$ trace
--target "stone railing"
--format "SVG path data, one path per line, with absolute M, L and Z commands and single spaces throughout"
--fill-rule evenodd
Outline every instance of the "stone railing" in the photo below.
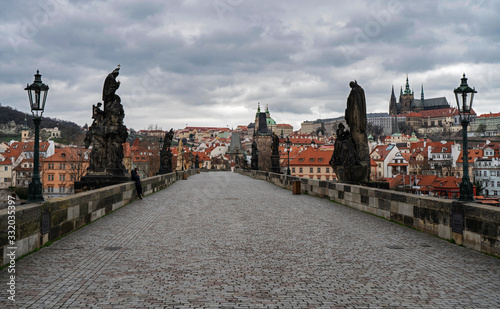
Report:
M 0 210 L 0 247 L 3 266 L 9 263 L 12 255 L 7 255 L 14 251 L 16 258 L 31 252 L 45 244 L 46 242 L 55 240 L 133 201 L 137 197 L 134 181 L 79 193 L 69 196 L 51 199 L 39 204 L 27 204 L 23 205 L 15 204 L 15 213 L 9 213 L 9 209 Z M 154 193 L 168 186 L 177 180 L 188 179 L 186 177 L 197 173 L 198 169 L 192 169 L 152 177 L 141 180 L 144 195 Z M 12 225 L 15 226 L 15 243 L 11 244 L 8 237 Z
M 341 204 L 397 222 L 435 236 L 455 242 L 468 248 L 494 255 L 500 256 L 500 207 L 486 205 L 470 202 L 460 202 L 456 200 L 443 199 L 369 187 L 324 181 L 314 180 L 266 172 L 249 170 L 237 170 L 238 173 L 258 179 L 265 180 L 277 185 L 291 190 L 294 182 L 300 181 L 301 193 L 327 198 Z

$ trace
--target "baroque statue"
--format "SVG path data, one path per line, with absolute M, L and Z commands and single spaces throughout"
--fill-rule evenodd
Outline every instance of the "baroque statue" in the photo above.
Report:
M 109 73 L 104 82 L 102 98 L 104 102 L 99 102 L 92 107 L 92 114 L 93 122 L 86 134 L 84 142 L 86 148 L 92 148 L 90 155 L 90 163 L 87 171 L 87 175 L 83 177 L 81 181 L 75 183 L 75 190 L 82 191 L 124 182 L 129 180 L 128 174 L 123 164 L 123 144 L 126 140 L 128 136 L 127 130 L 123 123 L 125 114 L 120 97 L 115 93 L 121 84 L 116 79 L 119 74 L 120 65 L 113 72 Z
M 252 144 L 252 150 L 251 165 L 251 169 L 256 170 L 258 170 L 258 150 L 256 141 L 254 140 Z
M 366 132 L 366 126 L 367 122 L 366 113 L 366 104 L 364 90 L 356 81 L 351 81 L 349 84 L 351 91 L 347 100 L 347 107 L 345 111 L 345 119 L 350 131 L 345 129 L 344 125 L 340 124 L 337 130 L 337 137 L 335 142 L 333 155 L 330 161 L 330 165 L 335 171 L 338 180 L 345 183 L 360 184 L 368 182 L 370 173 L 370 161 L 368 143 Z
M 276 173 L 280 173 L 281 171 L 280 163 L 279 144 L 279 138 L 278 136 L 274 131 L 272 135 L 271 154 L 271 172 Z
M 173 128 L 169 131 L 165 135 L 164 141 L 162 149 L 160 153 L 160 169 L 159 174 L 173 173 L 172 160 L 173 155 L 171 149 L 170 149 L 174 134 Z

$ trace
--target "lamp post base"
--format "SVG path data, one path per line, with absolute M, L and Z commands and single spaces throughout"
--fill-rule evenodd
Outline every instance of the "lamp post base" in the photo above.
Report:
M 42 184 L 39 179 L 33 179 L 33 181 L 29 184 L 28 193 L 28 197 L 27 201 L 29 202 L 36 203 L 43 202 L 44 200 L 42 192 Z
M 463 179 L 461 184 L 460 185 L 460 195 L 459 200 L 462 201 L 474 201 L 473 186 L 471 182 L 467 179 Z

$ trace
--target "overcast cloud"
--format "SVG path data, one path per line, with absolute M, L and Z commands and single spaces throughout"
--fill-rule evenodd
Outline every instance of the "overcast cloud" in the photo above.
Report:
M 479 113 L 500 112 L 498 106 L 500 75 L 500 2 L 483 0 L 417 1 L 395 0 L 306 1 L 298 0 L 277 1 L 261 0 L 124 0 L 89 1 L 66 0 L 30 1 L 2 1 L 0 6 L 0 103 L 29 113 L 29 104 L 24 86 L 33 82 L 33 76 L 38 68 L 43 80 L 50 88 L 44 116 L 91 124 L 91 105 L 100 101 L 104 79 L 119 63 L 121 87 L 118 91 L 125 109 L 125 125 L 137 130 L 146 128 L 150 124 L 157 124 L 164 129 L 203 126 L 233 127 L 253 122 L 258 101 L 264 107 L 268 104 L 272 117 L 279 123 L 291 123 L 297 131 L 302 121 L 343 115 L 349 90 L 349 81 L 356 79 L 365 90 L 368 112 L 387 112 L 392 85 L 398 93 L 408 73 L 411 87 L 419 99 L 422 83 L 426 98 L 445 96 L 450 104 L 455 105 L 453 89 L 459 86 L 462 74 L 466 73 L 470 85 L 476 87 L 475 110 Z

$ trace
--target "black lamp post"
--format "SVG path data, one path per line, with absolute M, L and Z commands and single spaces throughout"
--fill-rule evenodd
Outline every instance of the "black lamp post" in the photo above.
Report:
M 162 151 L 164 141 L 161 136 L 158 142 L 159 142 L 159 154 L 160 166 L 159 170 L 158 175 L 162 172 L 164 168 L 163 165 L 163 155 L 164 155 Z
M 291 146 L 291 140 L 290 142 L 289 137 L 287 137 L 286 142 L 285 142 L 288 155 L 288 160 L 287 175 L 291 175 L 290 166 L 290 160 L 289 158 Z
M 41 121 L 41 117 L 43 113 L 47 95 L 49 89 L 48 85 L 43 84 L 38 69 L 37 71 L 34 82 L 25 88 L 28 92 L 29 99 L 35 127 L 34 148 L 34 160 L 33 175 L 31 183 L 29 185 L 28 202 L 42 202 L 44 201 L 42 189 L 42 184 L 40 179 L 39 166 L 39 128 Z
M 464 201 L 474 201 L 473 192 L 473 186 L 470 180 L 468 166 L 468 157 L 467 134 L 467 128 L 471 120 L 472 108 L 474 94 L 478 92 L 474 88 L 470 88 L 467 83 L 467 79 L 463 73 L 460 86 L 454 90 L 456 100 L 459 112 L 460 119 L 463 129 L 463 175 L 462 182 L 460 185 L 460 195 L 459 200 Z

